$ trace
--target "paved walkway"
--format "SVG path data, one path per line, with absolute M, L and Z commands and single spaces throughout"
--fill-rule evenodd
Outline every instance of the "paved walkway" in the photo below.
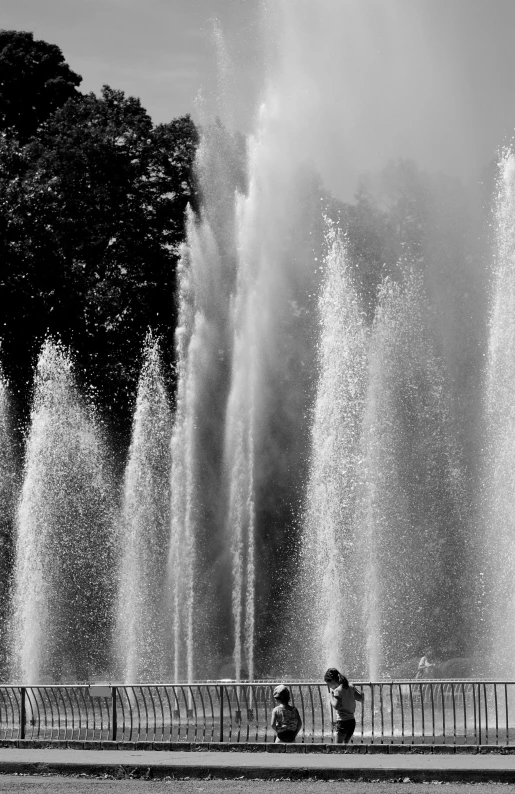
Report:
M 388 780 L 394 778 L 418 780 L 515 782 L 515 756 L 489 753 L 467 754 L 375 754 L 371 755 L 323 753 L 217 752 L 200 750 L 195 752 L 142 750 L 19 749 L 10 747 L 0 749 L 0 772 L 113 774 L 117 777 L 140 776 L 144 774 L 157 778 L 167 776 L 205 778 L 209 775 L 216 778 L 281 778 L 302 779 L 306 778 Z

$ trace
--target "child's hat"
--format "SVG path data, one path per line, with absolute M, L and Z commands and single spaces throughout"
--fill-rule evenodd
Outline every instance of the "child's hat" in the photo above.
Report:
M 285 696 L 287 694 L 289 698 L 289 692 L 288 688 L 284 685 L 280 684 L 282 685 L 279 685 L 274 689 L 273 694 L 274 698 L 281 698 Z

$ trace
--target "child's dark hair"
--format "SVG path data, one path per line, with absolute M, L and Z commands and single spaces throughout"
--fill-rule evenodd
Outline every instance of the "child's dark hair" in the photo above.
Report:
M 329 668 L 324 675 L 324 680 L 326 683 L 333 680 L 337 680 L 339 683 L 345 689 L 349 688 L 349 683 L 347 678 L 343 675 L 335 668 Z

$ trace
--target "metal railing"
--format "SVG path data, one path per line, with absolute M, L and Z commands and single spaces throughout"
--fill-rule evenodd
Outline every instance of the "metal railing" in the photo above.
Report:
M 201 684 L 112 686 L 38 686 L 32 687 L 0 686 L 0 739 L 136 741 L 155 742 L 265 742 L 274 740 L 275 735 L 270 726 L 271 714 L 275 704 L 273 697 L 274 683 L 240 683 L 214 682 Z M 507 745 L 515 743 L 515 682 L 432 680 L 428 681 L 362 682 L 356 685 L 365 695 L 364 705 L 357 703 L 354 744 L 478 744 Z M 319 683 L 288 682 L 294 704 L 301 714 L 303 725 L 296 742 L 330 743 L 335 741 L 334 723 L 335 715 L 328 699 L 327 687 Z

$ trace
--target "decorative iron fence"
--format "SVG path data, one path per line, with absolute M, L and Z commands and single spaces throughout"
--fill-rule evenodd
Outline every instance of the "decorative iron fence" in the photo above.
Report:
M 30 687 L 0 686 L 0 739 L 65 740 L 98 740 L 168 742 L 273 742 L 274 734 L 270 727 L 274 683 L 240 683 L 215 682 L 202 684 L 111 686 L 44 686 Z M 507 745 L 515 743 L 515 683 L 486 681 L 444 681 L 430 680 L 355 684 L 365 695 L 363 706 L 357 703 L 354 743 L 407 744 L 480 744 Z M 293 701 L 301 714 L 303 725 L 297 741 L 308 743 L 329 743 L 335 741 L 334 725 L 335 715 L 328 699 L 327 687 L 323 683 L 288 683 Z

